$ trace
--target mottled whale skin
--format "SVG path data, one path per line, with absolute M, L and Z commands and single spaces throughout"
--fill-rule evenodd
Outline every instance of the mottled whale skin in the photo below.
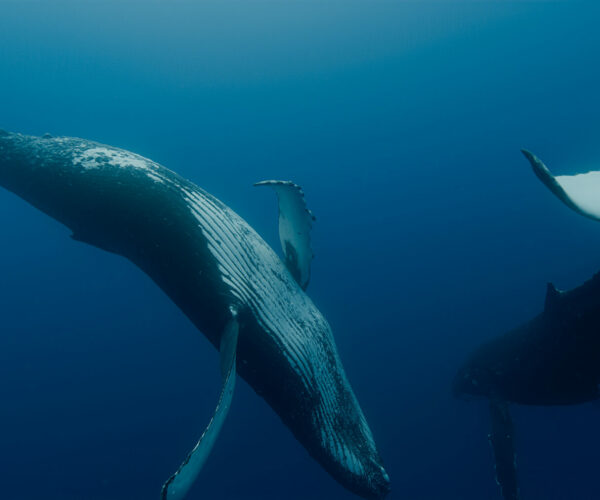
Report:
M 341 484 L 359 496 L 376 499 L 383 498 L 389 490 L 389 481 L 367 423 L 342 367 L 329 325 L 274 252 L 250 226 L 227 206 L 191 182 L 150 160 L 124 150 L 77 138 L 36 137 L 0 131 L 0 185 L 70 228 L 73 238 L 125 257 L 148 274 L 216 348 L 234 307 L 239 323 L 237 371 L 273 409 L 311 455 Z

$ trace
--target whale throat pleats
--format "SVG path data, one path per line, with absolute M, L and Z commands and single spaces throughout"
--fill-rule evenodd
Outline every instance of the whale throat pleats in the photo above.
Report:
M 161 500 L 181 500 L 185 497 L 202 469 L 215 443 L 229 410 L 233 396 L 236 376 L 236 352 L 239 327 L 235 314 L 227 325 L 222 335 L 220 346 L 222 389 L 214 414 L 199 440 L 180 467 L 165 483 L 162 488 Z
M 290 181 L 266 180 L 255 184 L 255 186 L 271 186 L 277 194 L 279 207 L 279 231 L 280 241 L 285 258 L 286 266 L 298 284 L 305 291 L 310 280 L 310 270 L 313 257 L 310 240 L 310 232 L 315 218 L 311 211 L 307 208 L 302 188 Z
M 564 203 L 572 209 L 582 215 L 595 220 L 600 220 L 600 171 L 591 171 L 574 175 L 570 175 L 554 176 L 540 159 L 528 151 L 521 150 L 530 163 L 536 176 Z

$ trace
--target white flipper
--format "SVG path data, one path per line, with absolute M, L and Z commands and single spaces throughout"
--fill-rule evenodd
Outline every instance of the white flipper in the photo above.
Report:
M 572 175 L 554 176 L 539 158 L 525 150 L 521 150 L 530 163 L 536 176 L 562 201 L 572 209 L 582 215 L 595 220 L 600 220 L 600 171 L 590 171 L 586 173 Z
M 301 187 L 290 181 L 268 180 L 254 184 L 257 186 L 270 186 L 276 191 L 279 205 L 279 233 L 282 249 L 284 253 L 286 266 L 298 284 L 305 290 L 310 280 L 310 269 L 313 256 L 310 241 L 310 232 L 312 228 L 312 222 L 316 219 L 307 207 Z
M 222 427 L 230 407 L 234 391 L 236 374 L 236 352 L 239 327 L 235 314 L 227 325 L 223 333 L 220 344 L 222 388 L 219 400 L 212 418 L 199 440 L 180 467 L 163 485 L 161 495 L 161 500 L 180 500 L 185 497 L 205 463 L 212 449 Z

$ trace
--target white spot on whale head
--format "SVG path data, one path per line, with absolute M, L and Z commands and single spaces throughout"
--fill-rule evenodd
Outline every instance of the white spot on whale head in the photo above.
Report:
M 153 162 L 135 154 L 120 150 L 103 147 L 95 147 L 84 150 L 78 155 L 73 158 L 73 164 L 81 167 L 86 170 L 106 168 L 107 167 L 129 168 L 143 171 L 152 181 L 164 183 L 164 180 L 159 172 L 159 166 Z

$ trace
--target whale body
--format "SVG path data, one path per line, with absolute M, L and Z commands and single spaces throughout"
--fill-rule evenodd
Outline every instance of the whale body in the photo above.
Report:
M 525 405 L 547 406 L 554 405 L 573 405 L 598 399 L 600 378 L 600 273 L 578 287 L 568 291 L 559 291 L 551 282 L 547 287 L 544 311 L 534 318 L 513 330 L 482 345 L 473 352 L 459 369 L 454 382 L 454 394 L 495 399 Z
M 125 257 L 144 271 L 168 296 L 221 353 L 223 373 L 223 389 L 215 415 L 201 440 L 177 473 L 164 485 L 163 498 L 183 498 L 210 450 L 231 400 L 236 370 L 273 409 L 309 453 L 342 485 L 363 498 L 383 498 L 389 490 L 389 480 L 365 417 L 347 379 L 328 323 L 304 291 L 308 279 L 306 269 L 292 273 L 305 265 L 297 257 L 308 258 L 306 249 L 294 252 L 290 243 L 285 263 L 244 220 L 226 205 L 194 184 L 155 162 L 124 150 L 82 139 L 50 136 L 35 137 L 1 131 L 0 136 L 0 185 L 65 225 L 72 231 L 72 238 Z M 287 183 L 272 183 L 277 187 L 281 211 Z M 280 214 L 280 226 L 285 214 Z
M 484 343 L 473 352 L 458 370 L 453 383 L 454 395 L 489 399 L 490 405 L 491 431 L 489 437 L 494 454 L 497 480 L 505 500 L 518 500 L 519 496 L 514 438 L 514 427 L 507 403 L 542 406 L 573 405 L 596 400 L 600 397 L 600 272 L 580 286 L 568 291 L 560 291 L 552 284 L 548 283 L 544 310 L 541 314 L 504 335 Z

